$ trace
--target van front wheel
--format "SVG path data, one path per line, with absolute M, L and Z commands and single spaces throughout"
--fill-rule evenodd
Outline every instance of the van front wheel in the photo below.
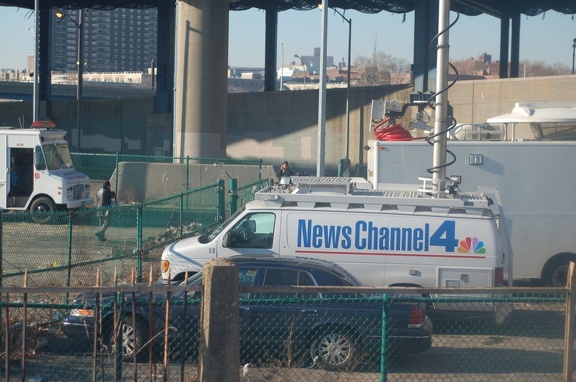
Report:
M 52 214 L 56 211 L 56 207 L 54 202 L 50 198 L 46 197 L 40 197 L 33 201 L 30 207 L 29 211 L 33 214 L 32 218 L 33 222 L 46 224 L 50 222 L 53 216 Z M 42 214 L 46 214 L 45 216 L 41 216 Z

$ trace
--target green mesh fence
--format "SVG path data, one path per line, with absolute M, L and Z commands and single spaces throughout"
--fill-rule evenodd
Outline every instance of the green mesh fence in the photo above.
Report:
M 71 153 L 75 168 L 89 176 L 89 178 L 95 180 L 110 179 L 117 168 L 120 162 L 155 163 L 171 163 L 196 164 L 225 165 L 229 164 L 238 165 L 251 165 L 262 166 L 263 162 L 259 159 L 251 159 L 247 160 L 227 158 L 176 158 L 164 156 L 152 156 L 123 154 L 119 153 L 111 154 L 83 153 Z
M 250 159 L 246 160 L 226 158 L 179 158 L 135 155 L 113 154 L 72 153 L 74 164 L 77 170 L 88 175 L 92 183 L 91 188 L 93 197 L 104 179 L 109 179 L 120 203 L 124 204 L 148 202 L 160 199 L 215 183 L 218 179 L 235 179 L 239 187 L 245 187 L 258 181 L 277 178 L 273 166 L 264 164 L 261 159 Z
M 300 288 L 297 295 L 254 291 L 242 293 L 237 308 L 241 309 L 238 322 L 241 366 L 237 371 L 240 381 L 556 381 L 562 381 L 565 354 L 566 290 L 557 289 L 528 294 L 510 293 L 489 298 L 442 296 L 416 299 L 386 294 L 356 298 L 326 288 L 322 291 Z M 15 290 L 1 288 L 0 317 L 2 332 L 2 375 L 7 380 L 81 381 L 148 380 L 197 381 L 200 358 L 199 336 L 201 300 L 198 287 L 124 286 L 97 289 L 72 287 L 65 293 L 55 287 Z M 498 324 L 488 317 L 464 318 L 455 311 L 445 320 L 432 320 L 433 331 L 423 325 L 416 325 L 422 317 L 407 321 L 403 309 L 426 305 L 432 306 L 438 302 L 461 304 L 469 310 L 484 304 L 507 304 L 511 310 L 505 322 Z M 80 292 L 85 293 L 72 304 L 61 304 L 68 293 L 74 297 Z
M 133 270 L 137 271 L 137 280 L 148 279 L 151 270 L 156 279 L 160 274 L 160 255 L 166 245 L 181 238 L 205 232 L 217 223 L 219 214 L 216 205 L 219 189 L 212 185 L 156 201 L 142 204 L 120 205 L 103 212 L 95 208 L 82 209 L 71 213 L 63 212 L 51 214 L 2 213 L 2 245 L 1 249 L 2 285 L 22 285 L 24 272 L 28 273 L 28 286 L 86 285 L 90 276 L 94 275 L 97 269 L 101 269 L 105 286 L 111 284 L 115 275 L 121 280 L 127 280 Z M 96 234 L 103 222 L 105 218 L 107 227 L 101 239 Z

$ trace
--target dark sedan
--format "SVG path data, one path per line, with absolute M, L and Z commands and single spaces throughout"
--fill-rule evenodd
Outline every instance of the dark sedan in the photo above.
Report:
M 362 362 L 379 360 L 383 343 L 387 352 L 412 353 L 425 351 L 431 347 L 431 322 L 427 317 L 424 305 L 410 300 L 407 296 L 395 296 L 393 303 L 379 297 L 337 292 L 322 293 L 306 291 L 302 293 L 265 294 L 260 292 L 240 293 L 240 346 L 243 359 L 253 363 L 260 363 L 272 356 L 293 360 L 298 359 L 328 370 L 350 370 Z M 236 256 L 229 258 L 238 266 L 240 285 L 251 286 L 329 286 L 340 287 L 361 286 L 360 282 L 348 272 L 334 263 L 302 257 L 265 257 Z M 130 359 L 137 353 L 142 356 L 151 335 L 162 340 L 166 322 L 166 294 L 155 296 L 151 311 L 147 300 L 148 294 L 140 294 L 134 299 L 125 299 L 121 309 L 123 315 L 121 328 L 124 359 Z M 170 306 L 169 323 L 169 344 L 172 352 L 184 349 L 192 354 L 197 348 L 197 337 L 200 313 L 199 293 L 178 292 L 169 297 Z M 73 301 L 85 307 L 71 311 L 63 320 L 63 330 L 68 337 L 85 341 L 91 338 L 94 326 L 95 294 L 82 294 Z M 102 311 L 102 329 L 109 342 L 113 319 L 112 296 L 101 297 Z M 202 285 L 202 276 L 201 272 L 188 279 L 189 285 Z M 381 336 L 385 326 L 387 336 Z M 154 324 L 150 328 L 150 316 Z

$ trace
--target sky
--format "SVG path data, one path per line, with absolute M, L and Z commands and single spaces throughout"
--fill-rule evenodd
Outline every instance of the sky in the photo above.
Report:
M 374 51 L 383 52 L 394 57 L 406 60 L 408 64 L 413 61 L 414 13 L 402 14 L 383 12 L 376 14 L 366 14 L 349 10 L 343 14 L 352 21 L 352 64 L 357 56 L 371 57 Z M 532 17 L 521 15 L 520 61 L 540 61 L 550 64 L 559 63 L 571 68 L 573 51 L 572 44 L 576 34 L 576 21 L 572 16 L 551 11 Z M 277 63 L 286 65 L 295 60 L 294 54 L 301 56 L 312 56 L 315 47 L 321 47 L 321 10 L 299 11 L 290 10 L 278 13 L 278 40 Z M 245 11 L 230 11 L 229 36 L 229 65 L 239 67 L 264 67 L 265 27 L 265 11 L 253 9 Z M 477 56 L 483 53 L 491 54 L 493 62 L 499 60 L 500 24 L 499 19 L 485 15 L 470 17 L 462 15 L 450 32 L 449 58 L 454 61 Z M 0 68 L 26 69 L 27 56 L 34 50 L 34 15 L 30 10 L 13 7 L 0 7 L 0 62 Z M 347 61 L 348 49 L 348 23 L 331 9 L 328 13 L 327 56 L 333 56 L 335 62 Z M 455 20 L 456 14 L 451 11 L 450 21 Z

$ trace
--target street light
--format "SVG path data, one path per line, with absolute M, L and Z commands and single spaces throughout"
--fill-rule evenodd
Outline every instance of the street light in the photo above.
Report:
M 352 20 L 347 18 L 339 11 L 335 7 L 333 9 L 336 13 L 341 16 L 344 21 L 348 23 L 349 28 L 348 41 L 348 52 L 347 75 L 347 80 L 346 103 L 346 142 L 345 161 L 345 165 L 344 172 L 348 171 L 350 166 L 349 153 L 350 127 L 350 113 L 349 106 L 350 96 L 351 74 L 351 42 L 352 24 Z M 322 4 L 318 4 L 318 8 L 322 9 Z
M 301 62 L 304 72 L 304 86 L 306 83 L 306 73 L 307 75 L 306 67 L 302 58 L 302 57 L 297 54 L 294 54 L 294 57 L 299 58 Z
M 56 12 L 56 17 L 61 20 L 66 17 L 73 22 L 78 29 L 77 52 L 77 93 L 76 97 L 77 101 L 77 128 L 78 130 L 77 147 L 79 153 L 81 150 L 81 113 L 83 74 L 83 69 L 84 65 L 83 60 L 83 15 L 83 9 L 78 9 L 78 21 L 75 20 L 67 14 L 60 12 Z
M 573 50 L 573 55 L 572 70 L 572 74 L 575 74 L 575 67 L 576 49 L 576 38 L 574 38 L 573 41 L 573 46 L 572 44 Z

